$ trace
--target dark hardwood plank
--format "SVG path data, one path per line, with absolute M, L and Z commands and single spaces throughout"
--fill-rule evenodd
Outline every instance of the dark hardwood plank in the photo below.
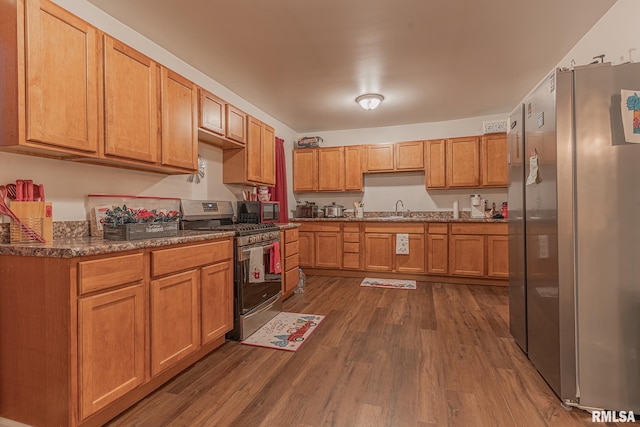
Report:
M 111 422 L 108 426 L 346 426 L 573 426 L 591 426 L 591 416 L 587 412 L 562 410 L 559 401 L 510 337 L 508 330 L 508 297 L 507 288 L 419 282 L 417 290 L 397 290 L 359 287 L 361 279 L 309 275 L 305 294 L 296 294 L 284 303 L 285 311 L 326 315 L 312 336 L 297 353 L 246 346 L 235 342 L 228 342 Z

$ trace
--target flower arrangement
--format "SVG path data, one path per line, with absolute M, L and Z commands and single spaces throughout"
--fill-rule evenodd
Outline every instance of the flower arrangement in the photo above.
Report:
M 174 210 L 168 212 L 153 210 L 150 211 L 146 209 L 133 209 L 124 205 L 121 207 L 117 206 L 112 209 L 107 210 L 103 222 L 108 225 L 113 226 L 117 226 L 126 224 L 149 223 L 158 223 L 177 222 L 181 216 L 179 212 Z

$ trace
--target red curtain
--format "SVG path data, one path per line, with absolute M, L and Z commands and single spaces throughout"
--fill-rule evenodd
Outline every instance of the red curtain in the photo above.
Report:
M 289 217 L 287 189 L 286 170 L 284 144 L 284 140 L 277 137 L 275 139 L 275 160 L 276 174 L 275 178 L 276 182 L 275 186 L 269 188 L 269 192 L 271 195 L 271 200 L 280 202 L 280 222 L 285 223 L 289 221 Z

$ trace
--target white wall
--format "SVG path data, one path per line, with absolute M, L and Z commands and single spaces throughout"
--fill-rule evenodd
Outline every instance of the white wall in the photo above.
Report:
M 47 199 L 53 202 L 54 221 L 86 220 L 88 215 L 85 209 L 86 194 L 103 193 L 203 199 L 207 198 L 227 200 L 237 199 L 243 187 L 222 184 L 222 149 L 199 143 L 199 152 L 206 161 L 206 177 L 200 184 L 186 182 L 187 175 L 169 176 L 146 172 L 141 172 L 103 166 L 88 165 L 0 152 L 0 183 L 5 184 L 20 179 L 29 179 L 45 185 Z M 291 129 L 152 42 L 84 0 L 53 0 L 58 4 L 100 29 L 126 43 L 160 63 L 188 78 L 257 118 L 275 127 L 277 137 L 285 138 L 290 147 L 297 134 Z

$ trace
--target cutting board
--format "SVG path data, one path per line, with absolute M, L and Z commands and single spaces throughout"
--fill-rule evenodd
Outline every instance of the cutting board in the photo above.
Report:
M 42 236 L 46 242 L 53 241 L 53 233 L 52 202 L 25 202 L 11 201 L 10 208 L 17 217 L 24 221 L 26 219 L 43 219 L 43 231 Z

